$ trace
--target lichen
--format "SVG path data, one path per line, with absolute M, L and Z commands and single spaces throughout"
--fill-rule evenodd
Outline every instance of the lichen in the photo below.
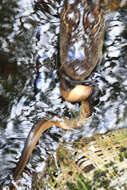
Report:
M 50 158 L 47 163 L 47 168 L 45 174 L 39 179 L 38 184 L 41 188 L 39 189 L 43 189 L 42 186 L 48 189 L 53 190 L 51 189 L 64 190 L 97 190 L 101 189 L 106 190 L 122 190 L 120 189 L 126 190 L 127 184 L 127 142 L 127 129 L 120 129 L 115 131 L 111 131 L 106 134 L 102 135 L 97 135 L 93 137 L 89 138 L 82 138 L 68 146 L 72 148 L 68 148 L 67 143 L 60 144 L 60 145 L 57 151 L 57 156 L 55 161 Z M 55 164 L 57 159 L 57 165 Z M 41 179 L 41 183 L 39 182 Z

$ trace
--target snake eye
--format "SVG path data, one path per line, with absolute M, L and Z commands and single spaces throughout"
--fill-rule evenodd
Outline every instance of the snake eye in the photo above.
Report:
M 66 22 L 67 26 L 69 29 L 69 30 L 74 31 L 77 27 L 79 23 L 80 19 L 80 12 L 79 11 L 74 9 L 73 11 L 71 10 L 69 10 L 65 13 L 64 18 L 64 22 Z
M 84 13 L 83 21 L 84 27 L 86 32 L 95 33 L 97 29 L 97 25 L 99 24 L 98 21 L 99 20 L 97 15 L 91 12 L 86 12 L 88 13 Z

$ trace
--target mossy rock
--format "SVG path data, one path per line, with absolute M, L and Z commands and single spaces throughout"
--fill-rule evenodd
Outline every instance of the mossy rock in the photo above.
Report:
M 47 169 L 43 175 L 40 174 L 36 180 L 36 189 L 45 189 L 70 190 L 104 190 L 102 189 L 111 190 L 127 190 L 127 128 L 123 129 L 119 129 L 115 131 L 111 131 L 106 134 L 102 135 L 97 135 L 93 137 L 89 138 L 82 138 L 79 140 L 68 146 L 68 143 L 62 143 L 57 150 L 56 159 L 50 158 L 47 163 Z

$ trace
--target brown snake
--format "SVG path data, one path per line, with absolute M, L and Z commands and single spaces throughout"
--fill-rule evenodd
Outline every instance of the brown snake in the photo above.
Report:
M 72 102 L 81 102 L 81 116 L 75 120 L 67 119 L 62 119 L 58 121 L 52 120 L 47 120 L 43 119 L 37 122 L 37 124 L 33 126 L 26 140 L 22 154 L 18 163 L 13 173 L 14 179 L 17 179 L 22 173 L 27 163 L 32 152 L 40 137 L 46 130 L 50 128 L 54 125 L 67 130 L 79 127 L 85 123 L 85 118 L 89 116 L 90 112 L 88 99 L 91 95 L 95 89 L 95 88 L 88 85 L 87 86 L 83 85 L 83 81 L 89 76 L 100 60 L 102 54 L 102 50 L 105 24 L 104 23 L 103 12 L 101 9 L 101 4 L 103 1 L 99 0 L 73 0 L 75 1 L 64 0 L 64 7 L 60 17 L 61 22 L 60 31 L 60 59 L 61 63 L 59 68 L 60 80 L 60 90 L 62 98 L 67 101 Z M 103 0 L 107 3 L 112 4 L 113 9 L 118 8 L 118 1 L 116 0 L 109 1 Z

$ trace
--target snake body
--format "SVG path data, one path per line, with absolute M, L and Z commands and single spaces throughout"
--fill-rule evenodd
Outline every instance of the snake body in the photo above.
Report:
M 17 163 L 16 167 L 13 172 L 13 176 L 15 180 L 21 175 L 27 163 L 32 152 L 38 141 L 40 137 L 46 130 L 50 128 L 54 125 L 61 128 L 68 130 L 69 130 L 72 128 L 77 128 L 85 123 L 85 119 L 89 114 L 90 110 L 89 109 L 89 104 L 87 101 L 83 101 L 83 106 L 82 104 L 83 111 L 82 116 L 81 118 L 77 118 L 75 121 L 66 119 L 57 121 L 53 121 L 42 119 L 39 121 L 38 121 L 36 125 L 34 125 L 30 131 L 25 143 L 24 148 L 22 152 L 21 156 L 18 163 Z M 82 100 L 81 101 L 86 99 L 86 97 L 89 97 L 90 92 L 91 94 L 91 89 L 92 88 L 81 85 L 79 85 L 76 87 L 76 91 L 78 91 L 78 99 L 76 96 L 76 99 L 73 96 L 73 91 L 75 91 L 75 89 L 71 92 L 70 93 L 67 97 L 70 96 L 67 99 L 71 99 L 71 93 L 72 95 L 72 102 L 74 102 L 74 98 L 76 103 L 78 100 Z M 84 94 L 84 98 L 83 96 L 83 92 L 85 92 Z M 65 98 L 66 100 L 66 96 Z
M 32 152 L 40 137 L 42 133 L 44 133 L 47 129 L 52 127 L 54 125 L 65 129 L 69 129 L 68 128 L 65 123 L 66 122 L 61 123 L 63 122 L 51 121 L 43 119 L 39 121 L 38 121 L 36 125 L 32 127 L 32 129 L 30 131 L 24 146 L 24 148 L 22 152 L 22 154 L 18 163 L 15 169 L 14 170 L 13 175 L 14 179 L 17 179 L 22 173 L 22 172 L 26 165 Z

